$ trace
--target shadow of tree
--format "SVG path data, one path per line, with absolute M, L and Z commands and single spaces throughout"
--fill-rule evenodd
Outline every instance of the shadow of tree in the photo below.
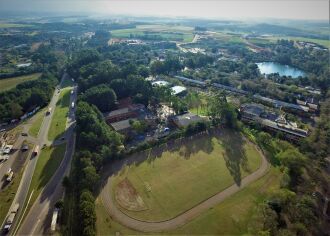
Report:
M 238 132 L 236 136 L 230 133 L 234 131 L 223 130 L 223 131 L 220 137 L 218 137 L 219 141 L 223 145 L 224 149 L 224 153 L 223 154 L 226 164 L 227 167 L 235 182 L 239 187 L 241 183 L 242 174 L 241 173 L 241 168 L 246 171 L 249 172 L 247 158 L 244 147 L 245 141 L 239 133 Z

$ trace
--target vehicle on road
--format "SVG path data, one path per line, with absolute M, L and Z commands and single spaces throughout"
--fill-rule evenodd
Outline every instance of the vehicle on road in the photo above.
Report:
M 71 90 L 71 96 L 74 92 L 74 90 Z
M 13 207 L 8 217 L 4 226 L 4 232 L 7 233 L 8 233 L 12 225 L 14 219 L 19 208 L 19 204 L 17 202 Z
M 6 182 L 7 180 L 7 182 L 11 182 L 14 176 L 14 172 L 11 170 L 7 176 Z
M 38 155 L 39 151 L 40 150 L 39 145 L 36 145 L 34 149 L 32 154 L 33 156 L 33 157 Z
M 50 115 L 52 109 L 53 108 L 49 107 L 46 113 L 46 115 Z
M 58 217 L 59 209 L 57 208 L 55 208 L 53 214 L 51 224 L 51 230 L 53 233 L 56 229 L 56 226 Z
M 75 102 L 72 102 L 71 107 L 73 109 L 75 104 L 73 103 Z
M 13 169 L 9 168 L 6 173 L 5 175 L 6 177 L 10 175 L 9 174 L 13 171 L 11 170 Z

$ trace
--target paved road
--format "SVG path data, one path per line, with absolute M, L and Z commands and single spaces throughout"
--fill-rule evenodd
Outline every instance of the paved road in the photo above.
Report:
M 113 185 L 111 175 L 113 174 L 112 171 L 117 171 L 116 166 L 111 167 L 107 176 L 111 176 L 105 180 L 104 186 L 100 194 L 102 202 L 105 208 L 112 218 L 124 225 L 130 228 L 143 232 L 158 232 L 167 230 L 171 230 L 181 226 L 187 223 L 202 213 L 218 204 L 223 201 L 228 197 L 232 195 L 251 183 L 255 181 L 261 177 L 267 172 L 268 168 L 268 163 L 266 159 L 259 149 L 258 150 L 262 157 L 262 162 L 260 168 L 256 171 L 242 179 L 240 187 L 235 184 L 229 187 L 223 191 L 213 196 L 196 206 L 176 217 L 171 219 L 159 222 L 147 222 L 134 219 L 125 214 L 117 208 L 115 203 L 112 197 L 111 191 Z M 122 160 L 113 164 L 121 166 L 128 160 Z
M 11 231 L 16 228 L 17 222 L 23 212 L 23 208 L 25 201 L 28 197 L 27 195 L 37 161 L 39 154 L 33 158 L 29 158 L 24 171 L 20 184 L 18 188 L 10 209 L 11 209 L 14 204 L 19 203 L 21 209 L 18 212 L 12 225 L 11 230 L 9 234 L 13 233 Z M 45 116 L 41 125 L 35 144 L 41 147 L 47 140 L 47 136 L 53 114 L 51 111 L 51 115 Z M 51 100 L 48 107 L 50 107 L 53 112 L 59 97 L 59 94 L 56 89 Z M 64 74 L 61 81 L 61 85 L 66 75 Z
M 60 165 L 35 202 L 24 221 L 18 230 L 17 235 L 42 235 L 48 233 L 50 228 L 52 215 L 54 209 L 54 205 L 58 200 L 62 198 L 64 191 L 62 184 L 63 177 L 69 174 L 71 164 L 71 160 L 74 152 L 75 142 L 75 136 L 74 132 L 75 122 L 75 110 L 70 107 L 67 123 L 67 127 L 65 135 L 67 142 L 66 150 L 64 158 Z M 71 105 L 73 101 L 76 105 L 77 91 L 77 86 L 74 86 L 74 92 L 70 99 L 70 105 Z

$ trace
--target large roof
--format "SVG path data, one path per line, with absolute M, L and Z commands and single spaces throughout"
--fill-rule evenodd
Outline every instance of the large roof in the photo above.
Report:
M 131 127 L 130 121 L 135 120 L 137 119 L 125 119 L 127 120 L 123 120 L 118 122 L 111 123 L 111 125 L 115 131 L 119 131 L 127 129 Z
M 177 95 L 187 90 L 186 87 L 180 86 L 175 86 L 171 88 L 172 92 L 173 95 Z
M 190 124 L 194 122 L 201 121 L 203 120 L 203 118 L 195 114 L 190 113 L 186 113 L 182 115 L 179 115 L 173 118 L 173 120 L 176 124 L 177 126 L 182 127 L 188 126 Z

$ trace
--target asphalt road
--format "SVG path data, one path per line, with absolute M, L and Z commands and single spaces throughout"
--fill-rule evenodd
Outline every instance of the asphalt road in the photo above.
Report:
M 62 198 L 64 191 L 62 186 L 62 182 L 63 178 L 69 174 L 71 164 L 71 160 L 74 152 L 75 142 L 75 136 L 74 132 L 75 122 L 75 107 L 73 110 L 70 106 L 67 123 L 67 127 L 65 135 L 67 142 L 66 150 L 64 158 L 59 167 L 53 176 L 47 184 L 37 199 L 19 228 L 17 235 L 42 235 L 48 233 L 50 228 L 52 215 L 54 209 L 54 205 L 58 200 Z M 73 101 L 76 105 L 77 91 L 77 86 L 74 86 L 74 92 L 71 96 L 70 101 L 70 105 L 71 105 Z
M 17 214 L 12 225 L 11 230 L 8 234 L 13 234 L 12 230 L 16 228 L 19 220 L 24 210 L 23 207 L 26 200 L 28 200 L 29 196 L 27 196 L 32 178 L 39 155 L 38 155 L 33 158 L 29 156 L 20 184 L 18 188 L 13 202 L 10 208 L 11 209 L 14 204 L 19 203 L 20 209 Z M 48 116 L 44 116 L 44 118 L 39 131 L 37 139 L 31 140 L 32 141 L 41 148 L 45 143 L 47 144 L 49 143 L 47 135 L 51 122 L 52 118 L 59 96 L 59 94 L 56 89 L 50 102 L 48 106 L 50 107 L 52 112 Z M 67 146 L 74 145 L 74 139 L 72 136 L 73 128 L 69 128 L 67 132 L 68 137 L 70 138 Z M 74 121 L 74 112 L 70 110 L 69 116 L 70 114 L 69 122 L 70 126 Z M 15 160 L 15 156 L 11 156 L 6 162 L 6 165 L 10 166 Z M 20 147 L 23 140 L 21 136 L 16 142 L 14 146 L 16 149 L 16 145 Z M 70 148 L 65 152 L 67 157 L 67 153 L 73 153 L 73 147 L 70 152 Z M 62 84 L 64 78 L 69 75 L 64 74 L 60 84 Z M 3 166 L 0 170 L 4 169 L 6 171 L 7 166 Z M 76 94 L 71 99 L 76 99 Z M 65 156 L 64 160 L 68 160 Z M 37 222 L 33 222 L 33 226 L 34 224 Z M 55 175 L 58 173 L 56 171 Z

